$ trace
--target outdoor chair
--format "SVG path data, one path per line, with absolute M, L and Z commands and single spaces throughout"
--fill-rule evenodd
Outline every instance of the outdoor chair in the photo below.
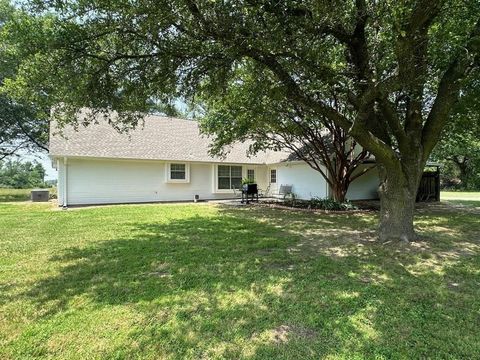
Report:
M 288 185 L 282 184 L 280 187 L 278 194 L 284 197 L 283 198 L 284 200 L 287 196 L 291 196 L 293 193 L 292 191 L 293 185 Z

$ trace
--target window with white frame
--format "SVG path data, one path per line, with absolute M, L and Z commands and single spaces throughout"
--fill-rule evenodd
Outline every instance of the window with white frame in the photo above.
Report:
M 255 170 L 253 169 L 247 169 L 247 179 L 251 181 L 255 181 Z
M 171 163 L 170 166 L 170 179 L 175 180 L 186 180 L 186 165 L 184 164 Z
M 218 171 L 217 175 L 218 179 L 218 189 L 221 190 L 239 189 L 241 187 L 242 179 L 242 166 L 218 165 Z
M 167 166 L 167 182 L 174 182 L 185 183 L 189 182 L 189 165 L 185 163 L 168 163 Z
M 275 169 L 271 169 L 270 172 L 270 183 L 276 183 L 277 181 L 277 170 Z

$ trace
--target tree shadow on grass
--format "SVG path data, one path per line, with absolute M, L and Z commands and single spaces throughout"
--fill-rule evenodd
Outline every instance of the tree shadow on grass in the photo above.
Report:
M 411 357 L 432 356 L 432 348 L 440 356 L 449 356 L 453 347 L 458 355 L 471 355 L 480 349 L 474 340 L 475 302 L 464 300 L 479 294 L 473 285 L 478 280 L 474 271 L 479 265 L 478 255 L 460 259 L 439 270 L 422 266 L 432 260 L 421 253 L 395 251 L 374 241 L 369 228 L 376 221 L 371 215 L 328 216 L 253 208 L 240 210 L 224 207 L 214 216 L 196 216 L 163 222 L 128 223 L 130 237 L 100 242 L 85 248 L 71 248 L 50 260 L 59 264 L 59 273 L 38 283 L 24 295 L 42 309 L 39 313 L 44 320 L 75 311 L 78 302 L 103 309 L 115 306 L 129 307 L 136 315 L 127 340 L 103 355 L 126 357 L 132 356 L 190 358 L 210 357 L 315 358 L 331 354 L 365 357 Z M 468 346 L 457 349 L 461 342 L 458 331 L 463 331 Z M 43 347 L 42 343 L 34 343 L 31 348 Z

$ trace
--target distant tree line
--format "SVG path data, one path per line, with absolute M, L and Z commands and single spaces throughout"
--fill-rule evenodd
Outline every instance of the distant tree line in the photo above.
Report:
M 9 161 L 0 162 L 0 188 L 28 188 L 43 187 L 46 185 L 44 180 L 46 172 L 42 164 L 35 162 L 22 162 L 18 160 L 7 160 Z

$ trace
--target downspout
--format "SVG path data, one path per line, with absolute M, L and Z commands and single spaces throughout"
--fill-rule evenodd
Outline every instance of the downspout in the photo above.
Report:
M 68 172 L 67 161 L 67 157 L 64 157 L 63 159 L 64 167 L 63 186 L 63 208 L 66 209 L 68 204 L 67 199 L 67 180 Z

